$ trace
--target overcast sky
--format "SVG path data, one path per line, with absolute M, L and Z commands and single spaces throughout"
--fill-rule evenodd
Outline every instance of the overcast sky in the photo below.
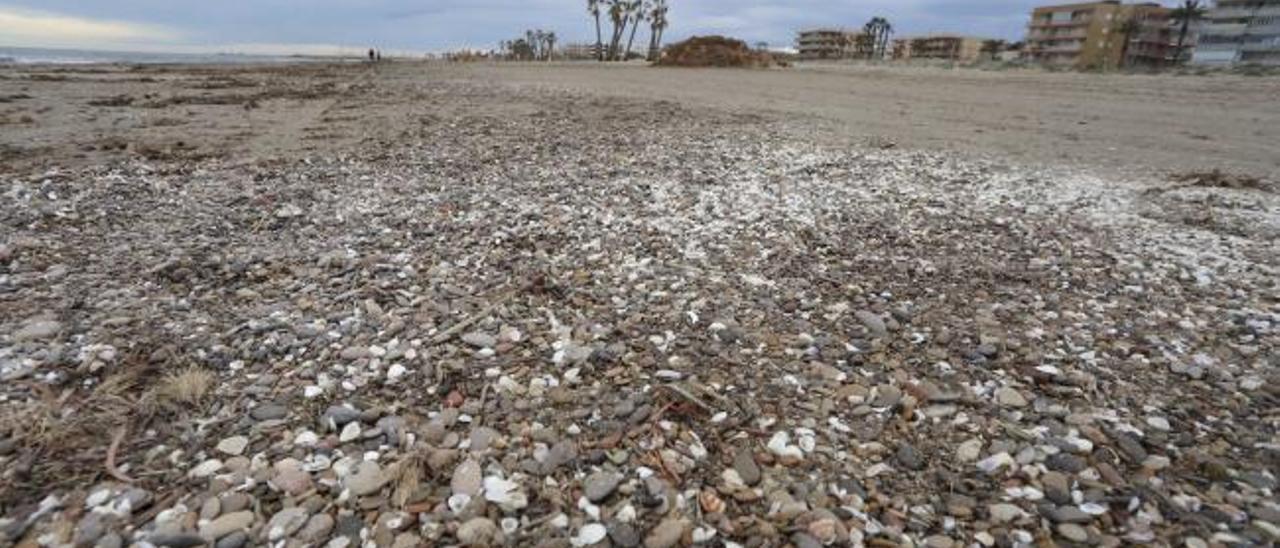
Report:
M 501 39 L 516 36 L 528 27 L 557 31 L 562 43 L 594 41 L 594 27 L 585 10 L 585 0 L 0 0 L 0 45 L 184 51 L 202 49 L 282 53 L 322 52 L 332 47 L 358 48 L 376 45 L 391 51 L 439 51 L 464 47 L 491 49 Z M 696 34 L 724 34 L 777 47 L 791 46 L 797 29 L 817 25 L 859 28 L 870 16 L 887 16 L 899 35 L 951 32 L 1016 40 L 1021 39 L 1031 6 L 1050 2 L 1043 0 L 669 0 L 671 24 L 665 35 L 670 41 Z

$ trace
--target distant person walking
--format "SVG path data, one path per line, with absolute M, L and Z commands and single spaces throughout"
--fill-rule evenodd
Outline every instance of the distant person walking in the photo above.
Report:
M 375 59 L 376 54 L 375 50 L 371 47 L 368 52 L 369 61 L 372 63 L 372 62 L 376 62 L 376 57 Z
M 375 62 L 380 63 L 382 59 L 382 54 L 380 50 L 376 50 L 376 58 Z

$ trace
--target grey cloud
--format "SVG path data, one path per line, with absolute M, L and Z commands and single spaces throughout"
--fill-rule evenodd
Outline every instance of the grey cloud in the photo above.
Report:
M 344 45 L 376 44 L 393 49 L 438 50 L 462 46 L 491 47 L 499 41 L 533 27 L 554 30 L 566 41 L 589 41 L 595 33 L 585 10 L 585 0 L 223 0 L 215 2 L 187 0 L 11 0 L 5 5 L 88 18 L 99 18 L 160 25 L 181 30 L 191 43 L 326 43 Z M 1034 0 L 671 0 L 671 25 L 666 35 L 674 39 L 695 34 L 722 33 L 775 45 L 790 45 L 797 30 L 816 25 L 859 28 L 868 18 L 879 15 L 891 19 L 899 35 L 947 31 L 1014 39 L 1021 38 L 1030 8 L 1042 2 Z

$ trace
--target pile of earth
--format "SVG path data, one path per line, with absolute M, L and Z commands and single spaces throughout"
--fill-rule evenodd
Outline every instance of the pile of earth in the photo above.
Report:
M 778 64 L 770 53 L 749 48 L 745 42 L 736 39 L 720 36 L 695 37 L 669 46 L 656 64 L 662 66 L 701 67 L 750 67 L 765 68 Z

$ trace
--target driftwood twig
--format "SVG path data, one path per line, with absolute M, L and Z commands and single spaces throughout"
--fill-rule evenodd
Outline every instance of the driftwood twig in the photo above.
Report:
M 116 455 L 123 440 L 127 433 L 127 426 L 121 426 L 113 436 L 106 455 L 105 466 L 106 471 L 112 478 L 125 483 L 133 483 L 134 480 L 120 471 L 116 465 Z

